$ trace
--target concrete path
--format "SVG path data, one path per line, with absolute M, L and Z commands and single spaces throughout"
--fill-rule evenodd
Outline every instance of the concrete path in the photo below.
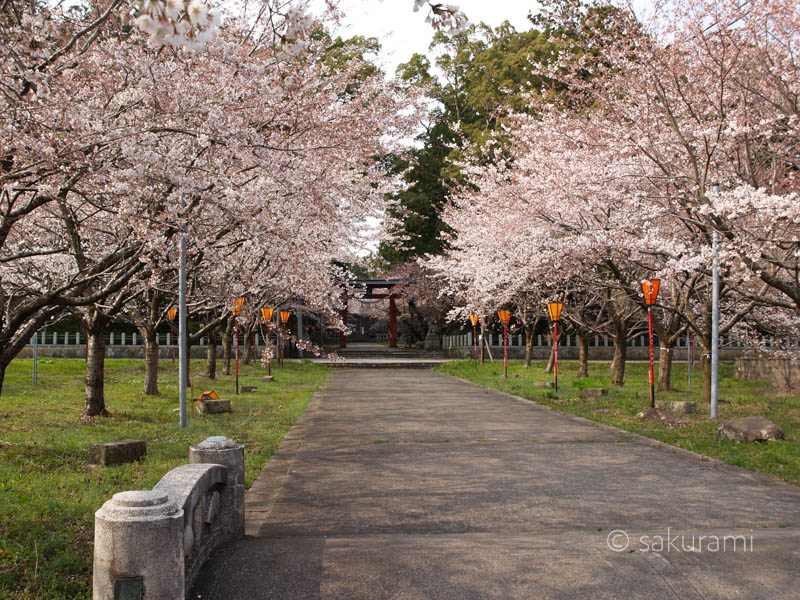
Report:
M 248 538 L 220 550 L 205 570 L 191 597 L 209 600 L 302 599 L 351 600 L 609 598 L 688 599 L 729 598 L 800 599 L 800 488 L 711 462 L 521 400 L 425 370 L 344 370 L 333 373 L 247 495 Z

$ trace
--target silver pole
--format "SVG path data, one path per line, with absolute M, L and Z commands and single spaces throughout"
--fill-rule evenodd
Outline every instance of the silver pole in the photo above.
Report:
M 38 383 L 38 331 L 34 333 L 32 342 L 33 364 L 33 384 L 35 387 Z
M 186 296 L 187 292 L 186 277 L 186 239 L 185 232 L 182 232 L 180 238 L 179 294 L 179 390 L 180 412 L 180 427 L 185 428 L 187 424 L 187 409 L 186 384 L 188 369 L 187 342 L 187 301 Z M 185 206 L 184 195 L 182 191 L 180 197 L 181 217 Z
M 713 264 L 712 271 L 712 321 L 711 344 L 711 418 L 718 418 L 718 413 L 719 359 L 719 316 L 720 286 L 719 263 L 719 233 L 715 230 L 712 235 Z M 714 200 L 718 199 L 720 191 L 720 184 L 713 184 Z

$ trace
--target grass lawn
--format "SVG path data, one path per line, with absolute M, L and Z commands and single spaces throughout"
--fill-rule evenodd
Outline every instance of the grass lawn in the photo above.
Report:
M 289 361 L 283 368 L 272 367 L 276 382 L 264 384 L 258 380 L 265 372 L 259 365 L 240 366 L 240 384 L 259 385 L 259 392 L 235 397 L 233 376 L 221 376 L 217 381 L 195 378 L 195 397 L 204 389 L 213 389 L 223 398 L 234 398 L 232 413 L 206 416 L 190 413 L 188 427 L 182 430 L 173 409 L 178 406 L 177 362 L 160 361 L 159 397 L 143 396 L 144 361 L 107 359 L 105 397 L 112 417 L 81 421 L 86 363 L 80 359 L 39 359 L 39 386 L 31 386 L 32 360 L 19 359 L 9 365 L 0 399 L 0 495 L 3 510 L 0 520 L 0 598 L 19 599 L 91 598 L 92 551 L 94 512 L 117 491 L 151 488 L 169 470 L 188 461 L 189 447 L 212 435 L 224 435 L 246 446 L 246 486 L 250 485 L 325 377 L 326 367 Z M 90 443 L 121 440 L 129 438 L 147 440 L 147 456 L 140 463 L 95 469 L 86 464 Z M 192 361 L 192 372 L 203 372 L 204 360 Z
M 502 360 L 475 367 L 472 361 L 462 360 L 441 365 L 438 370 L 470 381 L 484 387 L 498 389 L 560 410 L 646 436 L 736 465 L 764 473 L 800 485 L 800 397 L 776 396 L 768 384 L 760 382 L 741 382 L 733 377 L 733 365 L 720 364 L 720 420 L 746 416 L 764 416 L 783 428 L 786 437 L 784 441 L 743 444 L 715 438 L 718 422 L 708 418 L 709 406 L 702 401 L 702 373 L 698 368 L 692 372 L 692 390 L 687 390 L 687 364 L 674 364 L 672 376 L 673 393 L 656 393 L 656 399 L 673 400 L 688 400 L 697 402 L 700 414 L 679 416 L 689 424 L 676 428 L 669 428 L 659 423 L 643 422 L 635 418 L 636 414 L 649 407 L 649 390 L 648 367 L 647 363 L 627 363 L 625 385 L 621 388 L 612 388 L 608 363 L 589 363 L 589 378 L 577 378 L 578 362 L 559 362 L 559 390 L 532 387 L 534 381 L 552 381 L 552 375 L 544 373 L 545 362 L 535 362 L 527 370 L 520 361 L 509 362 L 509 378 L 504 380 Z M 606 397 L 583 400 L 579 399 L 580 389 L 590 387 L 610 388 Z

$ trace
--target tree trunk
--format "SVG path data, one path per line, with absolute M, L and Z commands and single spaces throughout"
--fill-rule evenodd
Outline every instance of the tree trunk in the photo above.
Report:
M 612 385 L 618 387 L 622 387 L 624 383 L 624 377 L 626 364 L 627 346 L 627 335 L 623 335 L 614 338 L 615 343 L 614 356 L 612 364 Z
M 233 339 L 233 319 L 229 318 L 223 331 L 223 375 L 230 375 L 231 360 Z
M 578 377 L 588 377 L 588 359 L 589 337 L 577 331 L 579 354 L 579 368 Z
M 711 366 L 710 353 L 704 352 L 701 359 L 701 363 L 703 368 L 704 380 L 704 401 L 709 404 L 711 403 L 711 393 L 712 371 Z
M 253 350 L 252 337 L 252 328 L 245 326 L 241 327 L 244 338 L 244 364 L 249 365 L 252 359 Z
M 548 361 L 546 367 L 545 372 L 549 374 L 553 372 L 555 363 L 555 344 L 551 343 Z M 551 334 L 550 338 L 552 343 L 553 338 Z
M 144 395 L 158 395 L 158 378 L 159 356 L 159 349 L 157 335 L 154 329 L 143 327 L 139 327 L 138 329 L 143 341 L 144 347 L 145 372 L 144 387 Z
M 525 333 L 526 342 L 525 355 L 525 367 L 528 368 L 531 366 L 532 356 L 532 351 L 534 340 L 534 327 L 526 325 L 524 329 Z
M 99 311 L 94 308 L 90 308 L 87 318 L 88 346 L 85 400 L 84 415 L 88 417 L 99 416 L 109 416 L 104 404 L 104 370 L 105 348 L 104 335 L 108 319 Z
M 7 364 L 3 362 L 1 363 L 0 364 L 0 395 L 2 392 L 2 388 L 7 365 Z
M 207 365 L 205 374 L 208 379 L 212 380 L 216 380 L 217 344 L 217 336 L 216 329 L 212 329 L 208 334 L 207 359 Z
M 671 382 L 671 374 L 673 355 L 673 348 L 661 344 L 659 351 L 658 378 L 657 390 L 660 392 L 665 391 L 672 391 Z

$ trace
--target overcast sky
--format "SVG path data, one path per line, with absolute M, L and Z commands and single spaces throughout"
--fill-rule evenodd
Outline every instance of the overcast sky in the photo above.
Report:
M 416 14 L 413 10 L 413 0 L 342 0 L 340 6 L 345 16 L 340 30 L 335 33 L 347 37 L 358 35 L 377 37 L 384 47 L 379 62 L 389 75 L 393 75 L 397 65 L 408 60 L 415 53 L 427 53 L 434 31 L 425 20 L 428 14 L 428 7 L 423 7 Z M 494 27 L 507 20 L 519 30 L 527 30 L 532 26 L 527 19 L 528 12 L 537 10 L 537 3 L 529 0 L 448 0 L 447 4 L 457 4 L 473 23 L 484 22 Z

